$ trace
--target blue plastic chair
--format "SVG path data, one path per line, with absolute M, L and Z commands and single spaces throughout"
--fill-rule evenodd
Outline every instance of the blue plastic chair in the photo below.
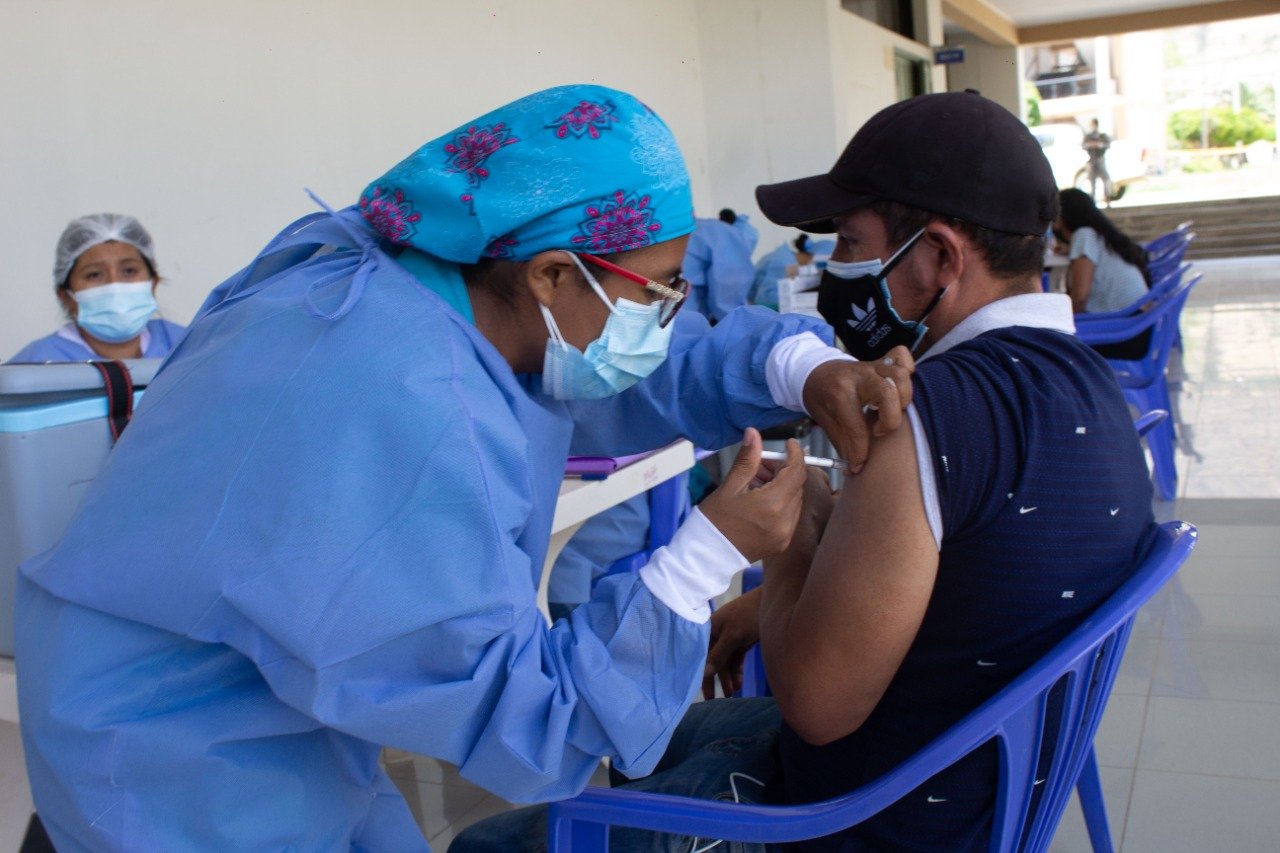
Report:
M 1168 411 L 1160 409 L 1154 409 L 1136 419 L 1134 423 L 1135 429 L 1139 437 L 1145 437 L 1149 431 L 1168 417 Z
M 1172 405 L 1165 373 L 1180 313 L 1191 290 L 1202 277 L 1198 275 L 1161 296 L 1149 310 L 1126 318 L 1091 319 L 1093 315 L 1081 315 L 1076 318 L 1077 336 L 1087 344 L 1108 344 L 1127 340 L 1147 329 L 1152 329 L 1150 348 L 1143 359 L 1132 361 L 1110 360 L 1111 365 L 1127 401 L 1143 414 L 1159 409 L 1172 412 Z M 1148 445 L 1152 454 L 1154 480 L 1161 500 L 1173 500 L 1176 495 L 1175 432 L 1171 420 L 1166 419 L 1153 427 L 1148 435 Z
M 1138 609 L 1156 593 L 1186 559 L 1196 540 L 1196 529 L 1180 521 L 1163 524 L 1151 552 L 1141 561 L 1128 581 L 1053 650 L 987 702 L 886 775 L 842 797 L 814 804 L 773 806 L 716 802 L 616 789 L 590 788 L 578 797 L 550 805 L 548 820 L 549 849 L 558 853 L 606 851 L 608 826 L 622 826 L 726 840 L 780 843 L 824 836 L 854 825 L 880 812 L 936 773 L 994 738 L 999 744 L 999 776 L 990 851 L 1046 851 L 1074 787 L 1079 794 L 1094 851 L 1112 850 L 1092 742 L 1120 664 Z M 1038 767 L 1050 693 L 1063 684 L 1058 727 L 1050 744 L 1052 760 L 1047 772 Z M 1034 812 L 1031 808 L 1035 791 L 1041 792 Z
M 1179 244 L 1184 244 L 1196 235 L 1189 230 L 1194 223 L 1191 219 L 1179 224 L 1174 230 L 1158 236 L 1150 240 L 1140 244 L 1151 255 L 1158 255 Z
M 1148 268 L 1153 282 L 1157 281 L 1182 264 L 1190 242 L 1197 235 L 1193 234 L 1188 235 L 1184 242 L 1177 244 L 1158 254 L 1149 253 L 1148 260 Z
M 1195 239 L 1196 234 L 1188 230 L 1192 222 L 1181 223 L 1176 230 L 1151 241 L 1144 246 L 1148 252 L 1148 267 L 1149 277 L 1152 282 L 1158 282 L 1182 265 L 1183 259 L 1191 241 Z M 1182 351 L 1182 338 L 1179 330 L 1175 330 L 1173 346 Z

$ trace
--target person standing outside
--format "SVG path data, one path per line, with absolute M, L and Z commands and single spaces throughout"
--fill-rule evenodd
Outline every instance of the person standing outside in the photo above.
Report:
M 1100 131 L 1097 118 L 1090 121 L 1090 131 L 1085 134 L 1082 146 L 1088 155 L 1087 172 L 1090 185 L 1090 194 L 1096 198 L 1096 185 L 1099 178 L 1103 183 L 1105 198 L 1104 202 L 1108 207 L 1113 196 L 1113 185 L 1105 164 L 1105 155 L 1111 144 L 1109 135 Z

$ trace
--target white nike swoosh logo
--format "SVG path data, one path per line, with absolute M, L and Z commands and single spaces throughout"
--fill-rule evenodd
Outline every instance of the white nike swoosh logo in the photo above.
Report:
M 946 798 L 936 798 L 932 796 L 927 796 L 927 803 L 938 803 L 947 802 Z
M 1110 509 L 1110 514 L 1111 516 L 1115 516 L 1118 514 L 1119 508 L 1117 507 L 1118 508 L 1114 508 Z
M 997 662 L 989 662 L 982 660 L 978 660 L 977 663 L 978 666 L 988 667 L 997 665 Z
M 1030 512 L 1035 511 L 1039 507 L 1033 506 L 1031 507 L 1020 507 L 1019 511 L 1021 515 L 1022 514 L 1026 514 Z

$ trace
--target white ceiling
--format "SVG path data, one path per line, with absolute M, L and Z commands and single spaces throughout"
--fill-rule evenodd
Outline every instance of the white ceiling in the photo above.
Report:
M 1189 0 L 1058 0 L 1054 3 L 1047 0 L 986 0 L 989 4 L 1011 20 L 1016 27 L 1023 27 L 1101 17 L 1166 10 L 1191 5 L 1210 6 L 1214 3 L 1194 3 Z

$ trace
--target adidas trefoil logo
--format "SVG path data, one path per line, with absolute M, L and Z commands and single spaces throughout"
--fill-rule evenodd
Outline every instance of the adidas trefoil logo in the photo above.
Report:
M 860 307 L 855 303 L 850 303 L 850 308 L 853 315 L 853 319 L 847 321 L 848 325 L 856 329 L 863 329 L 868 328 L 875 324 L 876 320 L 876 314 L 874 298 L 868 298 L 865 309 Z

